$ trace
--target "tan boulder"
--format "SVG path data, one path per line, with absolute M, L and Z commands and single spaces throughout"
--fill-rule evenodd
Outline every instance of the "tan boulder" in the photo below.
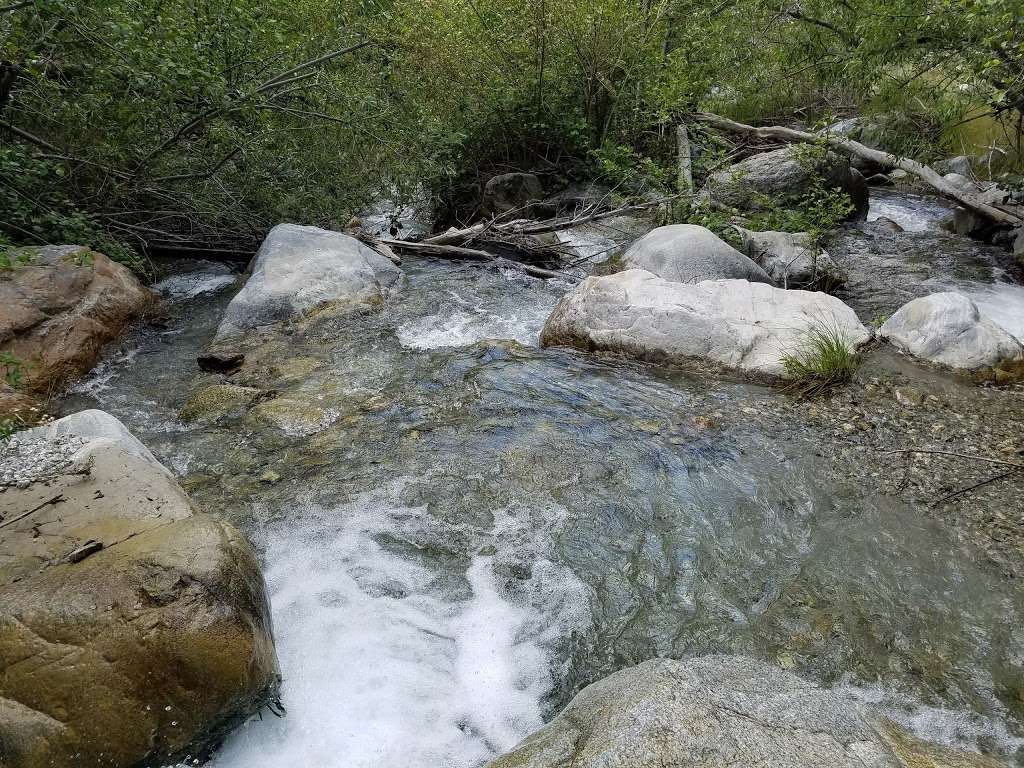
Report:
M 0 272 L 0 352 L 7 352 L 20 362 L 20 390 L 31 393 L 50 395 L 93 367 L 103 345 L 115 338 L 155 300 L 156 295 L 142 285 L 129 269 L 102 254 L 81 246 L 48 246 L 39 248 L 20 248 L 8 254 L 9 267 Z
M 236 528 L 197 511 L 169 472 L 114 418 L 100 411 L 87 411 L 18 435 L 0 446 L 0 765 L 16 767 L 166 764 L 185 755 L 199 755 L 228 729 L 276 697 L 279 675 L 264 584 L 255 554 Z

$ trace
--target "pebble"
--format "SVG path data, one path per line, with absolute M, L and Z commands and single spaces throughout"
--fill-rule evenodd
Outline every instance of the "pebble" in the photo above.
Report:
M 26 488 L 34 482 L 51 478 L 62 473 L 74 464 L 74 456 L 88 442 L 81 438 L 64 434 L 52 440 L 45 437 L 22 433 L 13 436 L 5 442 L 0 442 L 0 488 L 11 487 Z

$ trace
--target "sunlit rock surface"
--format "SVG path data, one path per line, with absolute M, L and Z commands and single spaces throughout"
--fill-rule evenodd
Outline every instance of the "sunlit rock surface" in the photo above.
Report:
M 826 327 L 840 336 L 852 349 L 869 340 L 870 334 L 849 307 L 828 294 L 786 290 L 744 280 L 720 280 L 689 284 L 668 281 L 642 270 L 629 270 L 606 277 L 592 277 L 583 281 L 559 303 L 545 325 L 541 340 L 545 346 L 568 346 L 590 351 L 607 351 L 656 362 L 709 364 L 750 374 L 773 377 L 785 377 L 784 356 L 802 351 L 809 330 Z
M 0 764 L 17 768 L 68 765 L 136 766 L 145 762 L 161 764 L 187 754 L 198 755 L 227 730 L 276 696 L 279 677 L 264 583 L 255 554 L 236 528 L 197 511 L 172 476 L 117 419 L 101 411 L 84 411 L 19 435 L 0 445 L 0 691 Z
M 823 690 L 790 673 L 752 659 L 730 656 L 708 656 L 681 661 L 656 659 L 616 673 L 582 690 L 553 721 L 523 741 L 515 749 L 489 764 L 489 768 L 660 768 L 667 766 L 777 768 L 994 768 L 1000 764 L 985 757 L 922 743 L 841 693 Z

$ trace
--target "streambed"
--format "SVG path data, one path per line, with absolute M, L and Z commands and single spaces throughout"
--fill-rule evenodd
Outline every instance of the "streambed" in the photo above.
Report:
M 807 448 L 814 426 L 785 425 L 807 433 L 808 441 L 784 439 L 761 414 L 784 395 L 764 388 L 537 347 L 542 322 L 569 285 L 473 266 L 410 258 L 403 297 L 380 312 L 346 319 L 314 337 L 296 335 L 281 353 L 279 409 L 271 421 L 248 416 L 211 425 L 185 425 L 176 416 L 197 376 L 194 356 L 208 343 L 237 282 L 222 265 L 177 261 L 158 287 L 168 297 L 166 317 L 129 335 L 61 405 L 65 411 L 99 406 L 123 420 L 180 478 L 199 505 L 242 526 L 263 554 L 282 666 L 284 719 L 265 713 L 236 732 L 213 761 L 218 768 L 477 766 L 534 730 L 586 683 L 649 657 L 725 652 L 752 654 L 876 702 L 920 734 L 1005 755 L 1023 766 L 1024 604 L 1020 587 L 987 566 L 975 547 L 937 520 L 869 485 L 845 482 L 830 462 Z M 983 291 L 1002 284 L 996 256 L 985 251 L 963 272 L 961 255 L 949 255 L 948 281 L 965 281 Z M 911 257 L 906 273 L 884 275 L 891 292 L 865 291 L 862 318 L 902 300 L 897 276 L 917 292 Z M 900 236 L 923 249 L 946 237 L 926 229 Z M 893 255 L 849 247 L 840 254 L 850 263 Z

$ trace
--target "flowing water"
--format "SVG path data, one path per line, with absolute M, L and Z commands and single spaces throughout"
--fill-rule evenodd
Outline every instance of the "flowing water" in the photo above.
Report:
M 873 189 L 868 224 L 843 230 L 828 246 L 828 250 L 847 270 L 851 279 L 845 290 L 839 294 L 865 321 L 882 320 L 910 299 L 940 291 L 959 291 L 971 297 L 982 311 L 1020 339 L 1024 339 L 1024 286 L 1019 283 L 1020 269 L 1004 249 L 950 234 L 942 230 L 940 223 L 952 210 L 952 205 L 938 198 L 910 193 Z M 870 223 L 883 216 L 904 227 L 905 232 L 893 232 Z
M 831 476 L 820 458 L 740 417 L 721 429 L 706 429 L 700 419 L 751 412 L 775 391 L 537 347 L 542 322 L 568 285 L 491 269 L 423 259 L 407 261 L 404 295 L 384 309 L 290 338 L 270 386 L 281 391 L 273 410 L 205 425 L 183 425 L 175 415 L 198 379 L 193 356 L 209 341 L 236 282 L 222 266 L 180 262 L 158 287 L 168 296 L 166 318 L 132 333 L 64 403 L 65 411 L 99 406 L 119 417 L 177 474 L 201 507 L 234 521 L 247 532 L 263 555 L 283 676 L 284 718 L 265 713 L 234 733 L 214 760 L 216 768 L 405 768 L 472 768 L 511 746 L 555 713 L 582 686 L 626 665 L 657 656 L 682 656 L 720 651 L 754 655 L 874 702 L 923 735 L 1023 759 L 1024 605 L 1019 587 L 983 567 L 978 553 L 921 512 Z

